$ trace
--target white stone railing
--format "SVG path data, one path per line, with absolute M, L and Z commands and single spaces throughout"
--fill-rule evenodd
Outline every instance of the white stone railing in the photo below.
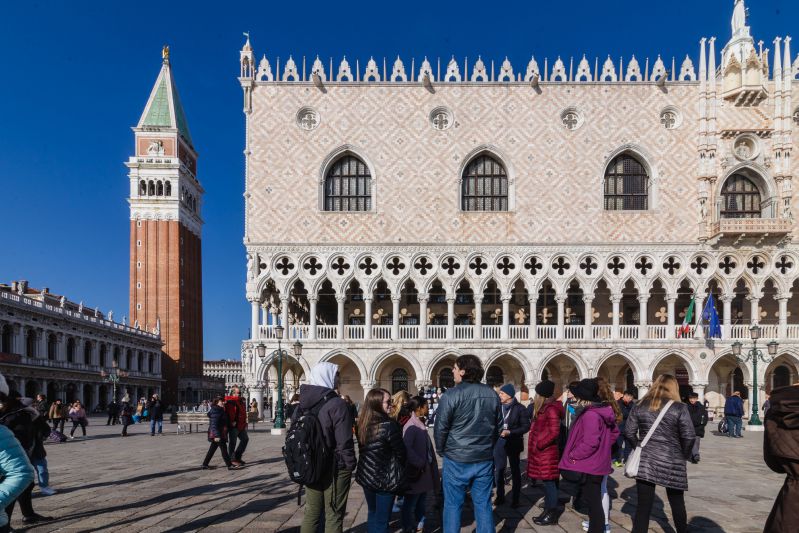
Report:
M 530 325 L 510 325 L 509 328 L 509 338 L 514 340 L 521 339 L 528 339 L 530 336 Z
M 619 338 L 627 340 L 632 339 L 637 339 L 639 334 L 640 326 L 636 325 L 619 325 Z
M 557 326 L 551 325 L 536 326 L 536 338 L 541 339 L 548 340 L 552 340 L 556 339 L 557 335 Z
M 337 338 L 337 325 L 317 325 L 317 339 L 322 340 L 332 340 Z
M 427 335 L 428 339 L 437 340 L 445 340 L 447 337 L 447 325 L 431 325 L 427 327 Z
M 568 340 L 574 340 L 583 339 L 584 337 L 585 326 L 581 325 L 564 325 L 564 338 Z
M 667 336 L 667 330 L 668 326 L 660 325 L 651 325 L 647 327 L 647 338 L 652 339 L 665 339 Z
M 482 325 L 482 333 L 483 339 L 492 340 L 497 340 L 501 339 L 501 331 L 502 327 L 498 325 Z
M 360 340 L 365 338 L 365 326 L 361 325 L 345 325 L 345 333 L 344 338 L 351 340 Z
M 391 339 L 391 334 L 392 326 L 388 325 L 372 325 L 372 338 L 378 340 L 387 340 Z
M 413 325 L 400 325 L 399 331 L 400 335 L 400 339 L 419 339 L 419 326 Z
M 593 339 L 600 340 L 612 339 L 612 325 L 593 325 L 592 328 L 593 335 Z
M 455 325 L 454 330 L 455 340 L 469 340 L 474 338 L 474 327 L 470 325 Z

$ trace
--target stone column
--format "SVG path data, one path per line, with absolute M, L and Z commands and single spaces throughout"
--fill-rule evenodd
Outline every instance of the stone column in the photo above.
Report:
M 778 299 L 779 311 L 779 316 L 778 337 L 781 339 L 787 339 L 787 332 L 788 318 L 787 316 L 789 295 L 779 295 Z
M 639 306 L 639 339 L 648 339 L 648 324 L 647 305 L 649 298 L 648 294 L 644 296 L 638 296 Z
M 759 315 L 759 298 L 754 296 L 750 296 L 746 298 L 750 301 L 750 311 L 751 323 L 759 323 L 760 316 Z
M 269 387 L 271 399 L 270 410 L 270 417 L 274 418 L 276 414 L 278 395 L 277 381 L 269 382 Z
M 648 391 L 651 386 L 651 382 L 647 381 L 635 381 L 635 385 L 638 390 L 638 400 L 642 399 Z
M 510 308 L 509 304 L 512 296 L 510 294 L 506 294 L 501 296 L 502 306 L 502 320 L 501 335 L 501 339 L 509 339 L 510 312 Z
M 289 297 L 281 298 L 281 304 L 282 308 L 281 317 L 281 324 L 284 329 L 283 335 L 283 339 L 289 339 Z
M 258 418 L 263 420 L 264 416 L 264 405 L 263 388 L 259 387 L 255 387 L 251 389 L 251 391 L 257 403 L 258 407 Z
M 317 337 L 317 310 L 318 298 L 315 296 L 309 298 L 310 315 L 309 336 L 309 340 L 315 340 Z
M 251 299 L 251 332 L 250 339 L 259 339 L 260 337 L 259 319 L 260 309 L 260 303 L 255 299 Z
M 25 394 L 26 382 L 27 380 L 22 377 L 18 377 L 20 378 L 16 379 L 17 384 L 18 392 L 24 396 Z
M 367 393 L 372 389 L 376 388 L 377 386 L 377 382 L 372 380 L 361 380 L 360 384 L 361 384 L 364 394 L 364 398 L 366 398 Z
M 11 352 L 23 356 L 29 355 L 25 352 L 25 347 L 24 328 L 21 327 L 20 324 L 11 324 L 12 331 L 11 346 Z
M 475 311 L 474 324 L 475 329 L 474 332 L 474 339 L 482 339 L 482 309 L 483 295 L 475 295 L 474 298 Z
M 565 307 L 566 295 L 557 295 L 555 299 L 557 306 L 557 320 L 556 335 L 556 339 L 564 339 L 565 312 Z
M 708 384 L 707 382 L 692 382 L 690 384 L 693 390 L 693 392 L 699 395 L 698 401 L 700 404 L 704 402 L 704 398 L 705 390 Z
M 528 298 L 530 309 L 530 325 L 529 338 L 533 339 L 537 338 L 537 330 L 536 326 L 537 320 L 537 301 L 538 297 L 537 294 Z
M 732 312 L 732 306 L 731 306 L 733 299 L 733 295 L 722 296 L 723 310 L 723 314 L 722 337 L 725 339 L 731 339 Z
M 427 306 L 429 294 L 425 293 L 420 293 L 417 297 L 419 304 L 419 333 L 418 338 L 423 340 L 427 338 Z
M 700 325 L 702 320 L 702 310 L 703 312 L 705 294 L 695 294 L 694 321 L 696 326 L 694 338 L 698 338 L 699 339 L 704 338 L 704 333 L 703 329 Z
M 454 340 L 455 306 L 455 297 L 447 297 L 447 331 L 446 336 L 447 340 Z
M 584 296 L 584 339 L 589 340 L 593 338 L 592 326 L 593 318 L 593 306 L 592 308 L 593 297 L 587 296 L 589 297 Z
M 345 306 L 346 296 L 342 294 L 336 296 L 337 306 L 337 323 L 336 340 L 344 340 L 345 320 Z
M 400 336 L 400 302 L 401 300 L 399 296 L 392 296 L 392 339 L 399 340 Z
M 64 334 L 60 332 L 56 333 L 57 338 L 56 361 L 66 362 L 67 358 L 66 349 L 66 339 Z
M 365 318 L 365 324 L 364 339 L 369 340 L 372 338 L 372 299 L 373 298 L 369 297 L 364 298 Z
M 620 306 L 620 302 L 622 298 L 622 294 L 612 294 L 610 298 L 612 305 L 612 322 L 611 339 L 619 339 Z
M 47 345 L 49 333 L 48 331 L 41 329 L 37 329 L 36 332 L 37 337 L 36 339 L 38 346 L 36 357 L 40 359 L 48 359 L 48 350 Z
M 100 394 L 100 384 L 98 383 L 94 383 L 93 386 L 93 398 L 95 405 L 100 405 L 104 402 L 101 401 Z M 89 410 L 95 406 L 88 406 Z

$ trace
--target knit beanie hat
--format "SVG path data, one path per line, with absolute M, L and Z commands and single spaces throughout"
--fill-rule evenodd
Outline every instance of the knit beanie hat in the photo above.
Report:
M 535 393 L 545 398 L 549 398 L 554 394 L 555 386 L 554 382 L 549 380 L 545 380 L 538 383 L 535 387 Z
M 512 398 L 513 397 L 515 396 L 515 389 L 513 385 L 514 384 L 508 383 L 503 385 L 500 389 L 501 392 L 503 392 Z

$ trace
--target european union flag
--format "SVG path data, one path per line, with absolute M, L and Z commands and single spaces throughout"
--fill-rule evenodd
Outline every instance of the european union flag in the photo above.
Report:
M 708 338 L 721 338 L 722 336 L 720 321 L 716 310 L 714 300 L 712 292 L 709 296 L 702 313 L 701 319 L 708 322 Z

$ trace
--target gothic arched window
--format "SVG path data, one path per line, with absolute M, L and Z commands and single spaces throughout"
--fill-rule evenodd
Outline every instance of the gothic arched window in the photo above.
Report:
M 157 183 L 156 188 L 156 195 L 159 196 L 163 196 L 164 191 L 163 190 L 163 182 L 159 180 Z
M 346 155 L 336 160 L 326 173 L 324 185 L 324 211 L 370 211 L 372 206 L 371 173 L 366 164 L 360 159 L 352 155 Z
M 791 375 L 790 371 L 788 367 L 784 365 L 780 365 L 774 369 L 773 375 L 772 388 L 773 389 L 790 385 L 791 383 Z
M 726 180 L 721 192 L 722 203 L 721 208 L 721 218 L 761 218 L 761 198 L 760 191 L 752 180 L 740 174 L 735 174 Z
M 150 196 L 154 196 L 155 194 L 155 185 L 154 181 L 150 180 L 148 186 L 148 193 Z
M 146 181 L 142 180 L 141 179 L 139 186 L 139 194 L 142 195 L 146 195 L 147 193 L 147 185 Z
M 67 341 L 67 361 L 72 363 L 76 362 L 76 344 L 74 338 L 70 337 Z
M 57 356 L 58 340 L 56 334 L 51 334 L 48 336 L 47 349 L 47 355 L 49 360 L 56 360 Z
M 408 375 L 407 371 L 401 368 L 398 368 L 393 371 L 391 375 L 392 385 L 392 395 L 402 390 L 407 391 L 409 390 L 408 385 Z
M 0 340 L 0 352 L 7 353 L 12 353 L 12 348 L 11 344 L 12 340 L 12 330 L 10 325 L 7 324 L 2 327 L 2 337 Z
M 613 159 L 605 171 L 604 194 L 604 210 L 648 210 L 649 178 L 646 170 L 639 160 L 628 154 L 622 154 Z
M 167 196 L 171 196 L 171 183 L 170 181 L 166 181 L 164 187 L 164 195 Z
M 33 328 L 29 328 L 27 332 L 26 337 L 26 356 L 31 358 L 36 357 L 37 353 L 36 346 L 37 337 L 36 332 Z
M 506 170 L 503 164 L 489 155 L 483 154 L 473 159 L 465 168 L 462 176 L 461 197 L 461 208 L 465 211 L 508 211 L 508 179 Z
M 500 386 L 504 384 L 504 374 L 501 368 L 495 365 L 491 365 L 488 369 L 486 373 L 486 383 L 491 386 Z

